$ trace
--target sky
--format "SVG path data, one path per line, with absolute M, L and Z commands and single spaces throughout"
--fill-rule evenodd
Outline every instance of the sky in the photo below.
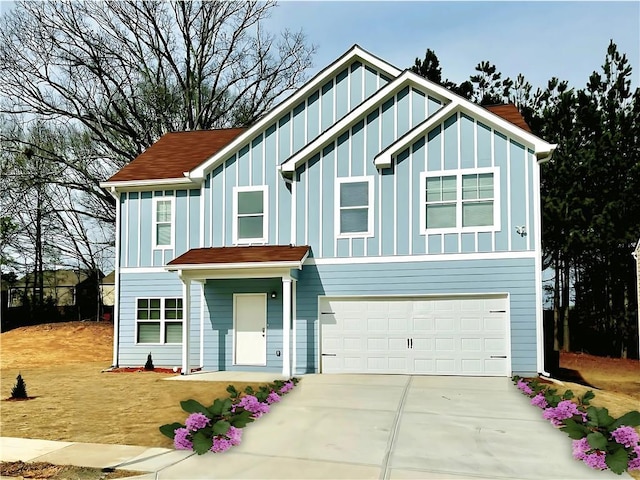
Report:
M 427 48 L 434 50 L 440 60 L 443 76 L 458 83 L 468 79 L 480 61 L 489 60 L 504 77 L 514 78 L 521 72 L 534 87 L 544 87 L 552 76 L 568 81 L 571 87 L 583 88 L 591 73 L 603 64 L 609 41 L 613 39 L 621 53 L 626 53 L 633 69 L 632 86 L 640 87 L 640 1 L 616 2 L 435 2 L 431 1 L 387 2 L 362 1 L 354 2 L 330 1 L 316 2 L 284 0 L 274 9 L 267 26 L 275 32 L 287 28 L 294 31 L 302 29 L 310 42 L 318 47 L 310 75 L 317 73 L 355 44 L 401 69 L 411 67 L 417 57 L 423 59 Z

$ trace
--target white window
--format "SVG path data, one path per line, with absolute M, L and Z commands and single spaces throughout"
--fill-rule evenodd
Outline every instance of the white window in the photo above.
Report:
M 154 200 L 154 246 L 157 248 L 171 248 L 173 244 L 173 198 L 161 197 L 156 197 Z
M 257 243 L 268 243 L 268 191 L 267 186 L 260 186 L 258 187 L 234 187 L 234 218 L 233 231 L 234 243 L 244 243 L 248 244 Z
M 182 343 L 182 338 L 183 302 L 182 298 L 138 298 L 136 306 L 136 343 L 143 344 L 163 344 Z
M 336 201 L 335 230 L 340 237 L 364 237 L 373 235 L 373 181 L 372 177 L 351 177 L 347 178 L 339 178 L 336 187 Z
M 423 173 L 421 179 L 421 234 L 462 231 L 494 231 L 499 230 L 499 199 L 496 187 L 499 183 L 498 169 L 480 169 L 447 172 Z

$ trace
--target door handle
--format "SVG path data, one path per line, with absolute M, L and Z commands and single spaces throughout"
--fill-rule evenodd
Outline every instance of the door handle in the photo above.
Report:
M 413 349 L 413 340 L 411 337 L 410 342 L 410 348 Z
M 265 331 L 266 329 L 264 326 L 262 329 L 262 337 L 265 337 L 266 335 Z
M 490 358 L 495 359 L 499 358 L 504 359 L 508 358 L 507 357 L 506 355 L 493 355 L 491 356 L 490 357 Z

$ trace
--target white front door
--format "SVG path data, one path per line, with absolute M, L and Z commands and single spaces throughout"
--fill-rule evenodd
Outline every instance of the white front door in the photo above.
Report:
M 266 335 L 267 297 L 266 293 L 261 293 L 257 294 L 234 294 L 234 365 L 266 365 Z

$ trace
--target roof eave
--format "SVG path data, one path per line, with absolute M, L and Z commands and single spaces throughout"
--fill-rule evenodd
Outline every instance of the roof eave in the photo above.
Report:
M 262 262 L 214 263 L 192 264 L 180 263 L 182 264 L 170 264 L 165 266 L 164 269 L 168 271 L 189 271 L 212 270 L 233 270 L 256 269 L 292 269 L 294 268 L 301 269 L 303 264 L 307 257 L 308 253 L 299 261 L 280 261 Z
M 113 190 L 125 190 L 138 188 L 166 186 L 185 185 L 198 185 L 202 179 L 197 177 L 188 177 L 185 176 L 176 178 L 156 179 L 127 180 L 119 181 L 106 181 L 99 184 L 101 188 Z

